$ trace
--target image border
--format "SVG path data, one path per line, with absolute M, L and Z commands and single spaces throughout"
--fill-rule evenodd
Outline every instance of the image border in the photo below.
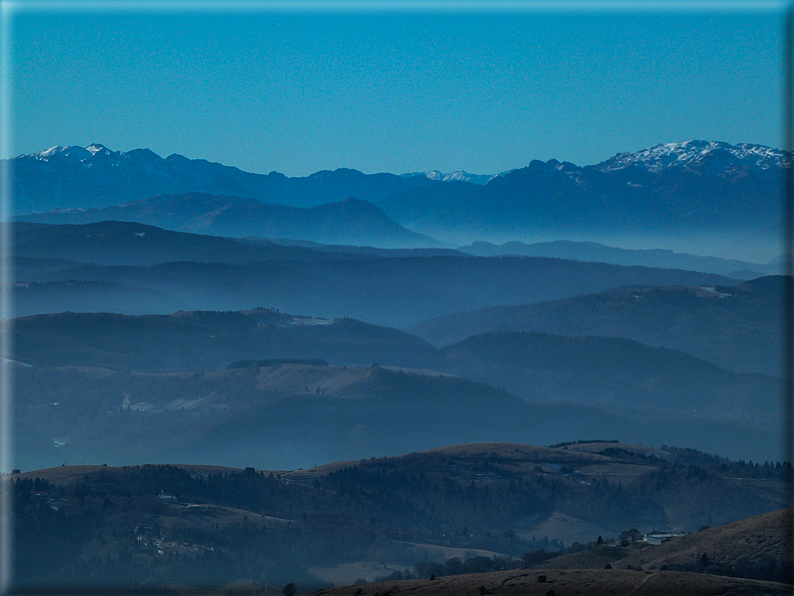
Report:
M 782 73 L 784 99 L 780 125 L 784 127 L 784 150 L 794 152 L 794 1 L 766 0 L 624 0 L 426 0 L 132 0 L 0 0 L 0 155 L 7 157 L 0 162 L 0 354 L 0 469 L 3 476 L 0 486 L 0 594 L 13 593 L 14 542 L 12 485 L 6 476 L 14 462 L 13 378 L 10 360 L 13 360 L 13 287 L 14 283 L 13 238 L 14 230 L 9 221 L 13 215 L 13 164 L 10 158 L 13 143 L 14 113 L 13 24 L 16 14 L 93 12 L 98 13 L 163 13 L 184 14 L 252 12 L 257 13 L 363 13 L 382 14 L 392 12 L 428 13 L 487 13 L 491 14 L 530 13 L 565 14 L 627 12 L 637 11 L 682 14 L 691 13 L 744 11 L 780 13 L 783 23 Z M 782 206 L 785 287 L 783 327 L 784 340 L 782 408 L 783 442 L 781 455 L 790 462 L 794 461 L 794 172 L 789 161 Z M 786 479 L 786 550 L 789 561 L 794 561 L 794 477 Z M 128 594 L 151 591 L 120 587 L 119 591 Z M 61 593 L 87 592 L 68 589 Z

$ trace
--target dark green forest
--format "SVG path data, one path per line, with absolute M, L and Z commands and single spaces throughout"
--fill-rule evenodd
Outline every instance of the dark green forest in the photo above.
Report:
M 163 464 L 116 468 L 98 466 L 73 469 L 67 467 L 15 475 L 14 485 L 18 583 L 22 586 L 105 584 L 150 585 L 183 582 L 192 585 L 220 585 L 241 579 L 278 584 L 294 582 L 306 588 L 326 585 L 311 574 L 312 567 L 360 561 L 403 561 L 409 576 L 453 574 L 473 567 L 526 566 L 560 553 L 594 546 L 597 536 L 571 544 L 527 533 L 528 520 L 547 518 L 557 510 L 586 521 L 596 519 L 625 530 L 631 527 L 684 527 L 691 531 L 779 508 L 785 479 L 792 473 L 788 462 L 736 462 L 686 449 L 665 448 L 664 458 L 613 442 L 566 445 L 549 449 L 489 446 L 437 451 L 287 472 L 271 472 L 252 469 L 220 471 Z M 500 556 L 466 558 L 411 560 L 415 543 L 494 552 Z M 619 472 L 638 466 L 639 473 L 628 476 Z M 58 480 L 60 473 L 72 473 L 67 482 Z M 741 484 L 731 479 L 739 476 L 749 480 Z

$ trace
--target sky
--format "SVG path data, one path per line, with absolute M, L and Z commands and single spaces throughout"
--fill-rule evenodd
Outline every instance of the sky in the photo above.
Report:
M 163 156 L 178 153 L 263 173 L 278 171 L 293 176 L 342 167 L 374 172 L 456 171 L 490 174 L 553 158 L 584 165 L 600 162 L 618 152 L 638 150 L 659 143 L 700 139 L 782 146 L 782 12 L 768 4 L 678 4 L 679 9 L 659 9 L 657 4 L 630 4 L 628 10 L 615 10 L 613 4 L 572 5 L 557 11 L 543 4 L 523 4 L 497 11 L 453 2 L 436 10 L 417 10 L 415 5 L 397 4 L 384 11 L 333 4 L 310 10 L 251 4 L 226 9 L 222 3 L 201 5 L 201 9 L 158 9 L 146 4 L 124 10 L 106 10 L 107 3 L 85 4 L 20 2 L 13 13 L 11 47 L 12 131 L 5 158 L 54 146 L 101 143 L 116 151 L 146 147 Z

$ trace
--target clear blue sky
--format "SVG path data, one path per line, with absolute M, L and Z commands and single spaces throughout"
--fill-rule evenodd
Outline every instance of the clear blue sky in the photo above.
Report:
M 740 10 L 720 4 L 678 11 L 651 9 L 613 10 L 423 11 L 285 11 L 225 10 L 221 1 L 208 10 L 103 12 L 92 9 L 33 10 L 23 2 L 13 19 L 14 122 L 11 154 L 29 153 L 53 146 L 98 142 L 122 151 L 145 146 L 164 156 L 173 153 L 225 163 L 251 171 L 304 175 L 318 170 L 351 167 L 369 173 L 459 169 L 488 174 L 525 165 L 532 159 L 561 159 L 584 165 L 659 143 L 697 138 L 782 146 L 782 13 L 771 9 Z

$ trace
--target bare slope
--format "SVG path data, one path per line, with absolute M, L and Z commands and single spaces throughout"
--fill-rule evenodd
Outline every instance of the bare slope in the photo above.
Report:
M 698 574 L 667 571 L 589 570 L 575 570 L 571 571 L 551 570 L 535 571 L 513 570 L 488 573 L 444 577 L 434 580 L 412 580 L 384 582 L 315 592 L 316 596 L 335 595 L 344 596 L 386 594 L 393 596 L 408 595 L 430 595 L 457 596 L 461 594 L 484 594 L 541 596 L 657 596 L 661 594 L 681 596 L 761 596 L 790 593 L 790 587 L 784 584 Z M 545 577 L 545 582 L 538 581 L 541 576 Z
M 789 554 L 786 547 L 786 527 L 789 527 L 794 519 L 794 508 L 780 510 L 674 538 L 656 547 L 644 550 L 624 559 L 620 563 L 621 567 L 628 565 L 650 569 L 658 569 L 664 566 L 673 569 L 679 566 L 695 567 L 700 564 L 703 554 L 707 555 L 709 565 L 741 566 L 745 562 L 752 565 L 761 565 L 768 560 L 780 562 L 786 560 Z

